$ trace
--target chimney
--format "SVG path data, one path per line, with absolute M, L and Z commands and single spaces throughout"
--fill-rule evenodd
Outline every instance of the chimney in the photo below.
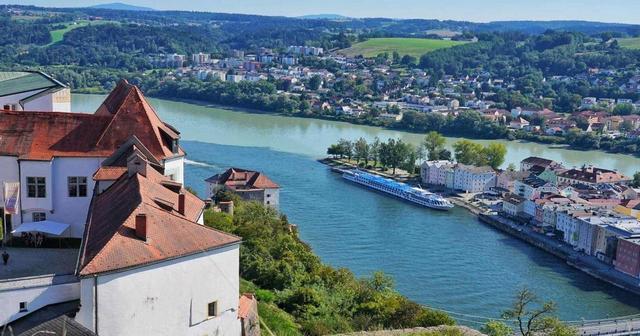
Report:
M 185 214 L 185 195 L 184 193 L 180 193 L 178 196 L 178 212 L 182 215 L 184 216 Z
M 135 220 L 135 232 L 137 237 L 145 241 L 148 241 L 148 235 L 147 218 L 146 214 L 137 214 Z

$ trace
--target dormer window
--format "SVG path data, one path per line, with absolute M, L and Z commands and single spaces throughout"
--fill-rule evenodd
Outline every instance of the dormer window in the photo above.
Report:
M 177 139 L 173 139 L 172 144 L 172 151 L 174 154 L 178 154 L 179 150 L 179 140 Z

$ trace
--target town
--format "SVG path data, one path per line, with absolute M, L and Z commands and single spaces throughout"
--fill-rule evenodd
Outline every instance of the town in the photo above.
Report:
M 529 157 L 521 162 L 519 169 L 497 171 L 490 167 L 479 167 L 457 164 L 451 161 L 427 161 L 421 165 L 421 181 L 426 185 L 443 187 L 463 192 L 472 207 L 479 207 L 483 213 L 493 213 L 519 226 L 526 226 L 539 235 L 564 244 L 584 256 L 593 257 L 591 262 L 607 269 L 616 284 L 626 285 L 637 293 L 640 289 L 640 211 L 638 195 L 639 189 L 631 186 L 632 179 L 612 170 L 589 166 L 566 168 L 560 163 L 538 157 Z
M 496 95 L 517 90 L 518 78 L 500 79 L 487 72 L 459 77 L 451 75 L 436 76 L 414 67 L 416 60 L 408 56 L 382 54 L 376 58 L 348 57 L 335 50 L 330 52 L 317 47 L 291 46 L 280 51 L 264 48 L 252 51 L 234 50 L 228 57 L 218 58 L 204 52 L 191 55 L 172 54 L 150 56 L 151 63 L 159 67 L 172 69 L 163 73 L 162 81 L 218 81 L 235 83 L 246 82 L 270 82 L 275 84 L 280 97 L 294 97 L 304 102 L 300 108 L 303 114 L 382 126 L 420 130 L 424 127 L 435 127 L 461 115 L 466 119 L 473 111 L 482 117 L 481 123 L 495 124 L 498 129 L 488 136 L 566 143 L 581 147 L 592 148 L 594 142 L 601 142 L 604 149 L 635 153 L 634 148 L 607 148 L 606 142 L 618 139 L 637 139 L 640 135 L 640 116 L 634 112 L 640 110 L 640 101 L 627 98 L 600 98 L 585 96 L 565 107 L 563 112 L 555 112 L 549 108 L 532 108 L 526 105 L 515 105 L 510 111 L 505 104 L 495 102 Z M 554 76 L 539 79 L 543 85 L 575 85 L 586 82 L 597 87 L 614 87 L 631 98 L 640 94 L 640 72 L 630 75 L 626 69 L 606 69 L 590 68 L 575 76 Z

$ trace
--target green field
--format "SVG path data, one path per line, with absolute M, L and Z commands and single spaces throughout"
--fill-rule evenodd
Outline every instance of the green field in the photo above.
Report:
M 381 53 L 387 52 L 390 54 L 396 51 L 401 55 L 410 55 L 418 58 L 424 54 L 435 50 L 452 47 L 463 44 L 468 42 L 431 39 L 411 38 L 373 38 L 353 45 L 349 48 L 338 51 L 347 56 L 355 56 L 362 55 L 365 57 L 374 57 Z
M 49 45 L 62 41 L 66 33 L 72 30 L 90 25 L 97 25 L 109 23 L 114 23 L 114 21 L 103 20 L 97 21 L 80 20 L 80 21 L 64 23 L 67 26 L 64 28 L 50 31 L 51 37 L 51 42 Z
M 635 37 L 637 38 L 623 38 L 617 39 L 618 42 L 621 47 L 631 49 L 640 49 L 640 37 Z
M 67 23 L 65 28 L 50 31 L 51 37 L 51 43 L 49 44 L 53 44 L 62 41 L 63 38 L 66 33 L 74 29 L 86 26 L 89 24 L 89 21 L 77 21 L 79 22 L 75 22 Z

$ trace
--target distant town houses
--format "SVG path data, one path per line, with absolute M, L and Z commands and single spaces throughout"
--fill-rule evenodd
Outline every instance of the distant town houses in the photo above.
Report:
M 275 183 L 264 174 L 260 172 L 237 168 L 231 168 L 221 173 L 213 176 L 205 180 L 208 185 L 208 194 L 209 198 L 215 198 L 217 192 L 221 190 L 228 190 L 234 192 L 244 199 L 248 201 L 258 202 L 266 206 L 272 207 L 277 209 L 280 203 L 279 196 L 280 186 Z

